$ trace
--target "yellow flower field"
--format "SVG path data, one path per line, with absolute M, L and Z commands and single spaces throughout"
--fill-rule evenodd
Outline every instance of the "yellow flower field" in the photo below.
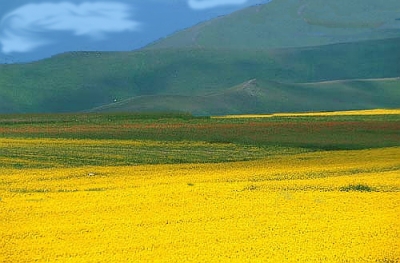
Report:
M 355 110 L 343 111 L 319 112 L 287 113 L 262 114 L 250 114 L 236 115 L 218 116 L 213 118 L 258 118 L 279 117 L 295 117 L 318 116 L 322 117 L 327 116 L 353 116 L 358 115 L 356 116 L 375 115 L 400 115 L 400 109 L 373 109 L 371 110 Z
M 213 164 L 140 165 L 136 166 L 64 168 L 44 169 L 0 169 L 0 262 L 245 262 L 400 262 L 400 254 L 400 147 L 382 149 L 301 153 L 292 155 L 277 156 L 255 161 Z

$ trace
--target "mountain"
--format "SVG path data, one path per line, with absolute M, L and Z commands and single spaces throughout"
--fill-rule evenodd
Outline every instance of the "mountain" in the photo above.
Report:
M 256 5 L 220 18 L 208 21 L 182 31 L 147 46 L 147 48 L 175 48 L 179 47 L 237 49 L 258 49 L 313 46 L 366 40 L 391 38 L 400 36 L 400 1 L 394 0 L 377 1 L 373 0 L 338 0 L 332 1 L 310 0 L 276 0 L 264 5 Z
M 200 38 L 205 44 L 200 47 L 180 44 L 173 39 L 179 39 L 194 28 L 180 32 L 141 50 L 130 52 L 74 52 L 57 55 L 48 59 L 26 64 L 0 65 L 0 113 L 104 111 L 186 111 L 201 115 L 323 110 L 358 109 L 394 107 L 400 107 L 399 81 L 400 71 L 400 32 L 383 29 L 391 23 L 385 23 L 368 34 L 353 35 L 341 44 L 344 33 L 338 34 L 334 44 L 316 46 L 314 42 L 302 42 L 302 37 L 292 36 L 295 47 L 287 47 L 282 43 L 279 48 L 268 45 L 261 41 L 264 31 L 259 28 L 251 33 L 241 29 L 243 25 L 256 19 L 255 12 L 281 13 L 286 5 L 288 13 L 298 10 L 300 2 L 308 6 L 316 5 L 318 1 L 307 0 L 299 1 L 282 0 L 250 8 L 207 22 L 199 35 L 204 35 L 209 28 L 225 29 L 225 33 L 236 29 L 237 37 L 254 44 L 245 48 L 242 42 L 230 41 L 237 44 L 223 48 L 217 45 L 219 38 Z M 286 27 L 282 27 L 282 36 L 292 34 L 299 29 L 292 22 Z M 364 16 L 356 15 L 354 25 L 358 25 Z M 387 0 L 394 8 L 398 1 Z M 267 32 L 271 26 L 264 23 L 263 27 Z M 368 6 L 366 10 L 372 14 L 374 9 Z M 389 10 L 386 17 L 390 17 L 393 11 Z M 342 19 L 350 26 L 351 20 Z M 304 8 L 303 16 L 308 9 Z M 336 32 L 345 32 L 341 29 Z

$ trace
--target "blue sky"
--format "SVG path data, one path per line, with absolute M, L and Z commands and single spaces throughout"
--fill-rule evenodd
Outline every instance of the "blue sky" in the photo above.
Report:
M 134 50 L 174 32 L 191 26 L 197 23 L 222 15 L 230 13 L 247 6 L 268 2 L 268 0 L 117 0 L 50 0 L 38 1 L 16 0 L 1 0 L 0 9 L 0 63 L 26 62 L 45 58 L 55 54 L 70 51 L 98 50 L 108 51 Z

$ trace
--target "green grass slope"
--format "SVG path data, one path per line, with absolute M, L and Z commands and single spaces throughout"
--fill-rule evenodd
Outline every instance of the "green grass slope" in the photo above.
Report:
M 290 49 L 256 50 L 183 49 L 144 50 L 133 52 L 91 52 L 67 53 L 44 60 L 28 64 L 0 65 L 0 112 L 73 112 L 85 110 L 138 96 L 178 95 L 183 96 L 204 96 L 211 93 L 222 93 L 231 87 L 255 78 L 261 83 L 270 81 L 284 83 L 306 83 L 336 80 L 381 78 L 391 78 L 400 76 L 400 38 L 377 40 L 313 47 Z M 392 105 L 383 101 L 381 107 Z M 167 109 L 176 105 L 167 105 Z
M 256 49 L 311 46 L 376 39 L 382 39 L 400 36 L 400 22 L 399 18 L 400 0 L 390 0 L 379 1 L 371 0 L 340 0 L 332 1 L 310 0 L 274 0 L 267 4 L 255 6 L 236 12 L 232 14 L 199 24 L 151 44 L 146 48 L 175 48 L 179 47 L 208 48 Z
M 246 82 L 221 92 L 200 96 L 164 95 L 146 96 L 139 96 L 115 103 L 92 109 L 91 112 L 160 112 L 164 111 L 189 112 L 198 115 L 218 115 L 252 113 L 261 113 L 311 111 L 326 111 L 379 108 L 383 106 L 388 107 L 398 107 L 400 103 L 400 77 L 390 79 L 354 80 L 295 84 L 287 84 L 276 82 L 260 82 L 255 79 Z

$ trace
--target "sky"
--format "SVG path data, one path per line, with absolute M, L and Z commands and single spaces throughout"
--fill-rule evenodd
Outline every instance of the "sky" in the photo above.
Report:
M 43 59 L 59 53 L 71 51 L 120 51 L 135 50 L 168 35 L 201 22 L 253 5 L 268 2 L 268 0 L 115 0 L 45 0 L 41 1 L 13 0 L 0 0 L 0 63 L 23 63 Z

